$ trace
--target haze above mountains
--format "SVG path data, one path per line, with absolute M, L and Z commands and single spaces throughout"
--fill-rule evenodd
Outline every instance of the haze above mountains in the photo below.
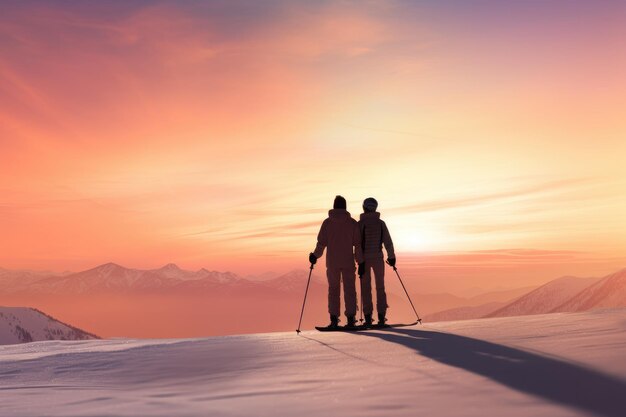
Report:
M 73 324 L 103 336 L 160 337 L 194 337 L 212 335 L 291 330 L 297 322 L 309 270 L 296 270 L 280 275 L 265 274 L 261 277 L 241 277 L 234 273 L 213 271 L 203 268 L 196 271 L 186 271 L 171 263 L 160 268 L 147 270 L 126 268 L 114 263 L 108 263 L 85 271 L 57 274 L 46 272 L 0 270 L 0 305 L 35 307 Z M 528 287 L 486 293 L 467 298 L 446 293 L 422 294 L 416 292 L 414 282 L 407 281 L 407 286 L 418 311 L 426 321 L 441 321 L 534 314 L 564 311 L 583 311 L 597 308 L 626 306 L 626 269 L 602 278 L 560 277 L 538 288 Z M 322 266 L 314 271 L 307 301 L 303 326 L 309 328 L 327 322 L 326 303 L 327 286 Z M 386 282 L 389 297 L 390 319 L 397 322 L 412 320 L 414 316 L 398 282 L 388 270 Z

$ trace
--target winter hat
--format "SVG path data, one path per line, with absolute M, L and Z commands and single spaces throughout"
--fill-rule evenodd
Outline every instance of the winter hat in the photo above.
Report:
M 333 209 L 345 209 L 347 208 L 347 204 L 345 198 L 339 195 L 337 195 L 334 200 L 333 207 Z
M 365 212 L 375 212 L 377 208 L 378 204 L 377 200 L 371 197 L 364 199 L 363 206 L 363 208 Z

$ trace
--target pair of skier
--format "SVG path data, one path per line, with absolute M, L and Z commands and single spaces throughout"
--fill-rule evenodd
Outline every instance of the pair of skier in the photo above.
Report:
M 338 328 L 341 304 L 340 297 L 341 281 L 344 288 L 345 313 L 347 320 L 347 327 L 355 327 L 356 323 L 357 300 L 355 284 L 357 268 L 354 266 L 357 261 L 360 280 L 365 326 L 373 326 L 373 307 L 371 281 L 373 270 L 376 286 L 376 303 L 379 326 L 386 323 L 387 300 L 384 283 L 384 259 L 382 248 L 384 244 L 388 257 L 388 263 L 393 267 L 396 262 L 392 239 L 385 223 L 380 218 L 380 214 L 376 211 L 378 204 L 374 198 L 366 198 L 363 203 L 363 211 L 358 222 L 348 213 L 345 197 L 336 196 L 328 217 L 322 224 L 318 235 L 316 248 L 309 256 L 309 261 L 314 265 L 327 247 L 326 259 L 327 277 L 329 286 L 328 299 L 328 309 L 330 316 L 330 328 Z

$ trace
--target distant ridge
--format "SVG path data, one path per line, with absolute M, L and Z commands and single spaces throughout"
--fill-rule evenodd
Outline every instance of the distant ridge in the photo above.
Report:
M 555 309 L 590 285 L 599 280 L 599 278 L 582 278 L 567 276 L 553 280 L 521 297 L 509 304 L 493 312 L 486 315 L 485 317 L 500 317 L 521 315 L 542 314 L 551 312 Z
M 423 318 L 424 322 L 451 321 L 475 319 L 484 317 L 507 304 L 503 302 L 490 302 L 492 303 L 487 303 L 477 306 L 467 306 L 450 309 L 427 315 Z
M 626 268 L 604 277 L 594 277 L 584 278 L 567 276 L 555 279 L 523 295 L 508 303 L 490 302 L 475 306 L 470 305 L 441 311 L 425 315 L 424 320 L 428 322 L 465 320 L 469 319 L 517 316 L 564 312 L 580 312 L 603 308 L 615 308 L 626 307 Z
M 601 308 L 608 308 L 626 306 L 626 269 L 623 269 L 602 279 L 589 286 L 572 298 L 553 310 L 553 312 L 578 312 Z

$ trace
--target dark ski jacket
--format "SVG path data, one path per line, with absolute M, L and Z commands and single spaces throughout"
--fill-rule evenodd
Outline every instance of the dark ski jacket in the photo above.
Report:
M 318 235 L 316 248 L 313 253 L 318 259 L 322 256 L 325 248 L 327 248 L 326 261 L 327 268 L 355 268 L 355 259 L 358 264 L 363 261 L 363 256 L 361 248 L 361 238 L 358 226 L 356 220 L 352 218 L 349 212 L 344 209 L 333 209 L 329 211 L 329 217 L 323 221 Z
M 361 244 L 364 259 L 379 259 L 383 258 L 382 246 L 384 246 L 387 252 L 388 258 L 395 258 L 394 246 L 389 232 L 385 222 L 381 220 L 379 212 L 361 213 L 358 224 L 361 237 Z

